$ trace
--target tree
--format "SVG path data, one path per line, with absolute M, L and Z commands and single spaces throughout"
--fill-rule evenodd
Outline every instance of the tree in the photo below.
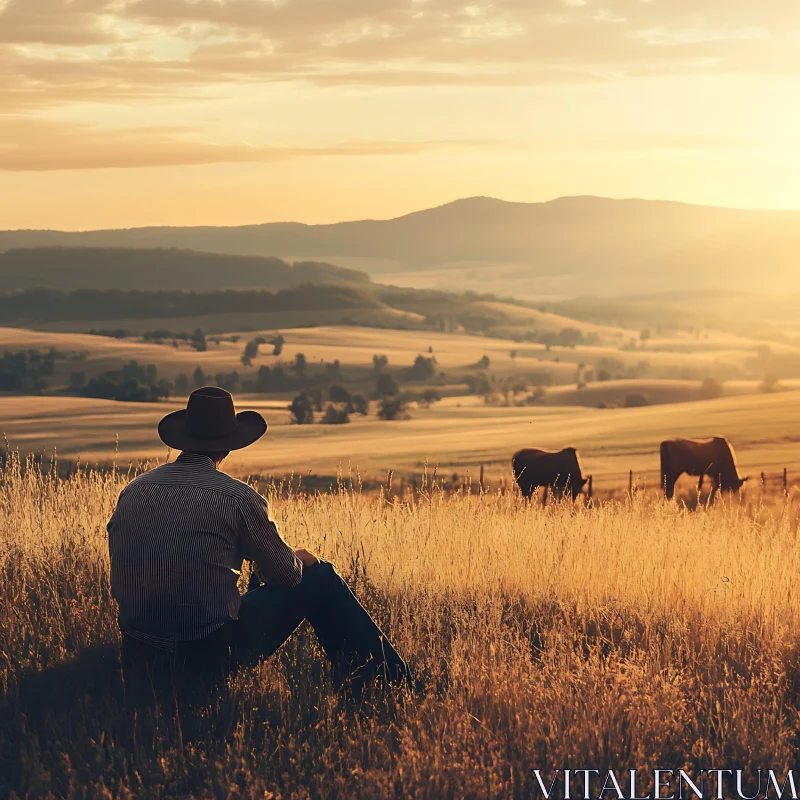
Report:
M 279 333 L 272 339 L 271 343 L 273 346 L 273 351 L 272 355 L 277 356 L 281 355 L 285 341 L 284 337 Z
M 175 389 L 177 393 L 183 394 L 187 394 L 189 390 L 189 379 L 187 373 L 181 373 L 177 378 L 175 384 Z
M 311 388 L 308 393 L 310 400 L 311 398 L 312 405 L 315 411 L 320 412 L 322 411 L 322 405 L 323 399 L 321 390 L 318 388 Z
M 490 365 L 490 360 L 488 356 L 484 354 L 480 360 L 475 364 L 476 368 L 481 369 L 488 369 Z
M 381 420 L 391 421 L 408 418 L 407 409 L 407 403 L 406 398 L 399 396 L 393 397 L 386 397 L 381 400 L 379 405 L 378 416 Z
M 335 383 L 328 389 L 328 399 L 334 403 L 342 403 L 346 404 L 351 402 L 351 393 L 344 387 Z
M 434 357 L 427 358 L 421 355 L 418 355 L 408 373 L 409 377 L 413 380 L 427 380 L 434 376 L 435 372 L 436 361 Z
M 257 357 L 259 349 L 259 344 L 257 340 L 254 339 L 247 342 L 244 349 L 241 359 L 242 364 L 246 367 L 252 366 L 252 361 Z
M 306 393 L 302 392 L 294 397 L 289 407 L 289 409 L 292 419 L 292 423 L 300 425 L 311 424 L 314 422 L 314 412 L 311 401 Z
M 71 371 L 69 378 L 69 386 L 70 390 L 80 390 L 85 386 L 86 380 L 86 376 L 85 372 L 79 371 Z
M 229 373 L 217 373 L 215 377 L 216 385 L 232 393 L 238 391 L 240 384 L 240 376 L 237 370 Z
M 382 373 L 378 378 L 376 382 L 376 393 L 378 397 L 387 397 L 397 395 L 399 391 L 399 385 L 389 373 Z
M 441 395 L 433 389 L 426 389 L 421 396 L 419 400 L 420 405 L 427 408 L 441 400 Z
M 332 403 L 328 403 L 326 407 L 325 412 L 321 420 L 323 424 L 346 424 L 350 422 L 349 413 L 345 407 Z
M 302 353 L 297 353 L 295 357 L 294 364 L 294 369 L 295 373 L 299 379 L 303 378 L 306 372 L 307 368 L 307 361 L 305 355 Z
M 202 329 L 198 328 L 191 336 L 189 341 L 192 347 L 199 352 L 207 351 L 207 345 L 206 338 Z
M 351 404 L 352 412 L 360 415 L 365 416 L 369 413 L 369 400 L 362 394 L 354 394 L 351 399 Z
M 325 364 L 325 369 L 327 374 L 332 377 L 338 377 L 342 375 L 341 365 L 339 359 L 337 359 L 332 362 Z
M 193 379 L 195 387 L 198 388 L 205 386 L 208 382 L 208 378 L 200 366 L 198 365 L 193 373 Z
M 377 373 L 382 372 L 388 365 L 388 357 L 385 355 L 379 355 L 375 354 L 377 355 L 373 355 L 373 370 Z

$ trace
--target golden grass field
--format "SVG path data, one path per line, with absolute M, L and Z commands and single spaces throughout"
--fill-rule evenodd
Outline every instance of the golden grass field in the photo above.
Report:
M 0 796 L 14 798 L 533 798 L 532 768 L 585 767 L 700 769 L 714 767 L 797 769 L 800 726 L 798 643 L 800 613 L 798 511 L 793 499 L 729 498 L 696 512 L 643 495 L 589 507 L 527 505 L 514 494 L 473 496 L 426 491 L 401 503 L 351 492 L 314 496 L 270 496 L 271 511 L 291 545 L 309 547 L 335 562 L 408 660 L 421 682 L 414 696 L 371 694 L 359 709 L 333 695 L 327 669 L 309 631 L 301 630 L 275 657 L 257 669 L 245 671 L 194 710 L 177 714 L 171 706 L 128 713 L 115 665 L 118 645 L 114 604 L 109 594 L 105 524 L 126 478 L 116 473 L 74 475 L 66 481 L 19 465 L 12 457 L 0 474 L 0 619 Z
M 637 485 L 655 487 L 660 483 L 658 446 L 665 437 L 727 435 L 734 446 L 742 472 L 756 478 L 762 471 L 775 476 L 787 468 L 793 483 L 800 475 L 800 391 L 786 391 L 773 394 L 751 394 L 633 409 L 600 409 L 569 406 L 517 407 L 488 406 L 477 399 L 450 398 L 428 409 L 414 409 L 410 420 L 385 422 L 372 414 L 365 418 L 354 415 L 349 425 L 291 426 L 285 401 L 267 401 L 255 396 L 238 396 L 239 406 L 260 409 L 271 426 L 266 436 L 252 447 L 231 455 L 228 467 L 236 474 L 336 476 L 340 471 L 384 479 L 390 469 L 398 474 L 419 475 L 426 465 L 443 475 L 458 474 L 476 480 L 482 463 L 491 479 L 510 478 L 510 458 L 518 448 L 529 446 L 552 448 L 578 446 L 586 474 L 593 474 L 598 490 L 627 487 L 629 469 L 634 471 Z M 165 460 L 169 454 L 157 437 L 157 421 L 166 413 L 181 406 L 183 401 L 153 404 L 56 397 L 0 397 L 1 430 L 12 448 L 52 456 L 54 449 L 62 461 L 102 464 Z

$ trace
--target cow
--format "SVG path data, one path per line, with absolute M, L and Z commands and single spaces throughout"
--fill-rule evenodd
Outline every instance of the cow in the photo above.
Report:
M 738 491 L 748 477 L 740 478 L 732 446 L 724 436 L 704 440 L 678 439 L 663 441 L 660 447 L 661 465 L 661 480 L 667 499 L 673 499 L 675 484 L 679 476 L 685 473 L 699 478 L 698 493 L 702 488 L 705 474 L 709 476 L 712 482 L 712 499 L 718 490 L 730 492 Z
M 522 449 L 513 456 L 512 462 L 515 479 L 524 497 L 530 499 L 537 487 L 546 487 L 543 500 L 546 503 L 548 490 L 552 490 L 557 497 L 561 497 L 566 490 L 570 491 L 573 502 L 582 491 L 589 478 L 583 478 L 581 465 L 577 451 L 573 446 L 559 451 L 548 451 L 540 449 Z

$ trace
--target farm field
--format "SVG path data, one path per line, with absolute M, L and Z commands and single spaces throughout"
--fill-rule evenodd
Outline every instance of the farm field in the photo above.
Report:
M 360 471 L 364 476 L 382 477 L 391 469 L 399 474 L 419 474 L 426 462 L 431 470 L 438 465 L 441 474 L 477 475 L 482 463 L 494 479 L 509 475 L 512 452 L 527 445 L 556 449 L 569 444 L 579 448 L 586 473 L 594 475 L 596 487 L 611 489 L 627 484 L 628 470 L 633 470 L 640 485 L 658 486 L 658 445 L 665 438 L 677 436 L 702 437 L 719 434 L 728 436 L 735 448 L 742 471 L 756 477 L 759 473 L 800 472 L 800 391 L 757 394 L 631 409 L 597 409 L 566 406 L 504 407 L 473 403 L 458 405 L 455 397 L 427 409 L 414 409 L 410 420 L 388 422 L 354 415 L 349 425 L 290 425 L 285 401 L 241 396 L 238 405 L 262 410 L 270 425 L 267 435 L 252 447 L 231 455 L 226 467 L 236 473 L 279 476 L 310 473 L 323 476 Z M 180 403 L 125 403 L 77 398 L 35 397 L 0 397 L 0 421 L 11 448 L 52 455 L 54 448 L 61 460 L 108 464 L 115 460 L 124 468 L 131 462 L 166 459 L 168 453 L 157 438 L 156 425 L 162 415 L 179 407 Z
M 779 378 L 800 378 L 800 347 L 785 343 L 746 338 L 727 333 L 711 331 L 700 337 L 685 333 L 640 342 L 638 332 L 596 327 L 595 333 L 603 334 L 596 344 L 565 347 L 515 342 L 508 339 L 434 331 L 404 330 L 325 324 L 314 327 L 279 328 L 286 341 L 280 357 L 271 356 L 271 348 L 264 345 L 250 368 L 243 367 L 241 357 L 245 342 L 257 336 L 273 336 L 277 328 L 256 330 L 229 329 L 218 343 L 210 342 L 207 350 L 200 353 L 185 342 L 152 343 L 136 338 L 119 339 L 76 332 L 61 332 L 8 327 L 0 328 L 0 353 L 31 349 L 46 350 L 52 347 L 72 356 L 56 364 L 56 379 L 66 382 L 70 371 L 78 369 L 90 375 L 117 368 L 129 360 L 156 365 L 160 375 L 174 380 L 180 373 L 191 374 L 198 365 L 207 373 L 237 370 L 243 378 L 252 377 L 261 365 L 290 367 L 297 353 L 305 355 L 310 367 L 335 360 L 356 371 L 355 379 L 370 380 L 373 354 L 387 355 L 391 369 L 410 367 L 417 355 L 434 355 L 447 383 L 462 381 L 467 374 L 475 373 L 477 363 L 485 354 L 490 360 L 489 373 L 499 378 L 532 376 L 542 382 L 558 385 L 577 384 L 577 369 L 603 368 L 631 370 L 651 380 L 702 380 L 708 376 L 727 381 L 759 380 L 770 363 L 761 363 L 765 349 L 786 368 Z M 152 328 L 192 332 L 193 320 L 153 320 Z M 82 329 L 105 329 L 98 323 L 82 323 Z M 122 321 L 106 323 L 108 328 L 126 328 Z

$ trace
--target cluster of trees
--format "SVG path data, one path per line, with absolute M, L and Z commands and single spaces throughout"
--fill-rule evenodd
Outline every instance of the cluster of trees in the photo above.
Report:
M 282 352 L 285 341 L 283 335 L 279 333 L 270 339 L 263 336 L 257 336 L 247 342 L 241 357 L 242 364 L 246 367 L 252 366 L 253 360 L 258 356 L 261 345 L 269 344 L 273 346 L 272 356 L 279 356 Z M 305 356 L 302 356 L 303 362 L 305 362 Z
M 258 289 L 246 290 L 218 290 L 205 292 L 170 290 L 164 291 L 115 290 L 81 289 L 61 291 L 45 288 L 26 289 L 22 291 L 0 292 L 0 321 L 27 320 L 50 321 L 110 319 L 168 318 L 271 311 L 306 311 L 354 308 L 379 308 L 382 304 L 367 290 L 357 286 L 309 284 L 276 292 Z
M 15 352 L 7 352 L 0 356 L 0 391 L 38 393 L 44 390 L 47 385 L 45 378 L 49 378 L 54 374 L 56 361 L 67 359 L 67 354 L 52 348 L 46 351 L 31 349 Z
M 314 423 L 316 414 L 322 413 L 321 421 L 324 424 L 349 424 L 352 413 L 366 416 L 369 412 L 369 401 L 363 394 L 353 394 L 343 386 L 336 384 L 328 388 L 326 398 L 320 389 L 304 391 L 295 396 L 290 404 L 289 409 L 293 423 L 301 425 Z
M 132 402 L 153 402 L 169 397 L 174 387 L 171 381 L 164 378 L 159 379 L 156 364 L 141 365 L 134 361 L 130 361 L 118 370 L 108 371 L 90 379 L 80 390 L 82 396 Z

